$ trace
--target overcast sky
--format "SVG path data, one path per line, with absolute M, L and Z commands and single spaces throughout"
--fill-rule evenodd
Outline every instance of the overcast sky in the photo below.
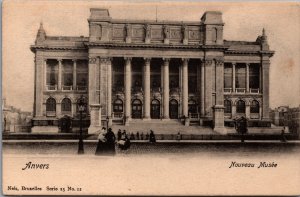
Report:
M 300 4 L 292 3 L 234 3 L 205 3 L 196 2 L 190 3 L 184 2 L 161 3 L 155 2 L 139 3 L 135 2 L 127 3 L 115 1 L 114 2 L 94 1 L 11 1 L 4 1 L 3 8 L 3 74 L 3 95 L 7 100 L 7 104 L 20 108 L 27 111 L 32 111 L 33 107 L 34 77 L 34 55 L 30 50 L 30 45 L 34 43 L 37 31 L 39 27 L 39 23 L 43 21 L 45 32 L 50 36 L 88 36 L 88 24 L 87 19 L 90 15 L 89 8 L 95 7 L 99 8 L 103 7 L 108 8 L 111 16 L 116 19 L 127 19 L 156 20 L 156 6 L 157 8 L 157 20 L 199 21 L 202 15 L 205 11 L 214 10 L 222 11 L 225 24 L 224 29 L 224 39 L 229 40 L 236 40 L 255 41 L 257 36 L 261 34 L 263 28 L 265 28 L 271 50 L 275 50 L 275 55 L 271 58 L 270 79 L 270 107 L 274 108 L 281 105 L 299 106 L 300 102 L 300 71 L 299 67 L 300 63 Z

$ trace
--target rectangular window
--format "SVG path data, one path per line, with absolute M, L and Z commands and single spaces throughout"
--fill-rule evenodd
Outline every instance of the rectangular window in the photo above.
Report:
M 77 90 L 87 90 L 88 82 L 88 64 L 86 60 L 79 60 L 78 62 L 77 60 L 76 77 L 76 82 Z
M 47 60 L 46 77 L 46 85 L 50 87 L 51 86 L 55 87 L 57 85 L 58 81 L 58 61 L 56 60 Z
M 237 64 L 236 67 L 236 88 L 246 88 L 246 65 L 244 64 Z
M 63 81 L 63 86 L 65 86 L 67 88 L 73 85 L 73 62 L 70 60 L 64 60 L 63 63 L 63 68 L 62 72 L 63 70 L 62 78 L 63 76 L 62 83 Z
M 232 88 L 232 81 L 233 73 L 232 64 L 228 63 L 225 63 L 224 66 L 224 88 Z
M 250 64 L 249 69 L 249 88 L 254 89 L 259 89 L 260 79 L 259 80 L 260 75 L 260 71 L 259 64 Z

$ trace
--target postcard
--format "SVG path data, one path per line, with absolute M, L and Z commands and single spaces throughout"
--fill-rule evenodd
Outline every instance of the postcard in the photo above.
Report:
M 300 195 L 300 35 L 300 2 L 240 2 L 152 1 L 95 1 L 5 0 L 2 6 L 2 91 L 2 186 L 4 195 L 180 195 Z

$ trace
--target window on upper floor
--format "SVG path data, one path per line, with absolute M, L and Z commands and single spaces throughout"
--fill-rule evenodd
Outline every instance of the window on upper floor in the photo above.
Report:
M 63 86 L 63 90 L 71 90 L 73 83 L 73 61 L 71 60 L 63 60 L 62 67 L 63 67 L 62 72 L 62 78 Z
M 88 64 L 87 60 L 79 60 L 77 61 L 76 78 L 76 82 L 77 90 L 87 90 L 88 82 Z
M 236 78 L 235 85 L 236 83 L 236 88 L 246 88 L 246 65 L 244 64 L 239 63 L 237 64 L 236 65 L 236 69 L 235 67 L 236 74 Z
M 48 90 L 55 90 L 57 89 L 58 77 L 58 61 L 56 60 L 47 60 L 46 65 L 47 65 L 46 72 L 46 84 L 48 88 Z
M 260 79 L 260 69 L 259 64 L 250 64 L 249 69 L 249 88 L 252 89 L 259 89 Z
M 232 88 L 232 76 L 233 78 L 232 64 L 228 63 L 225 63 L 224 66 L 224 88 Z

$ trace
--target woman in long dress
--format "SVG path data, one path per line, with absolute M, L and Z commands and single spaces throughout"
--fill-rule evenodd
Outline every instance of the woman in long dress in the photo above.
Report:
M 106 128 L 103 127 L 99 134 L 97 140 L 98 138 L 98 142 L 96 150 L 95 155 L 104 155 L 107 151 L 107 144 L 106 135 L 107 131 L 106 133 Z

